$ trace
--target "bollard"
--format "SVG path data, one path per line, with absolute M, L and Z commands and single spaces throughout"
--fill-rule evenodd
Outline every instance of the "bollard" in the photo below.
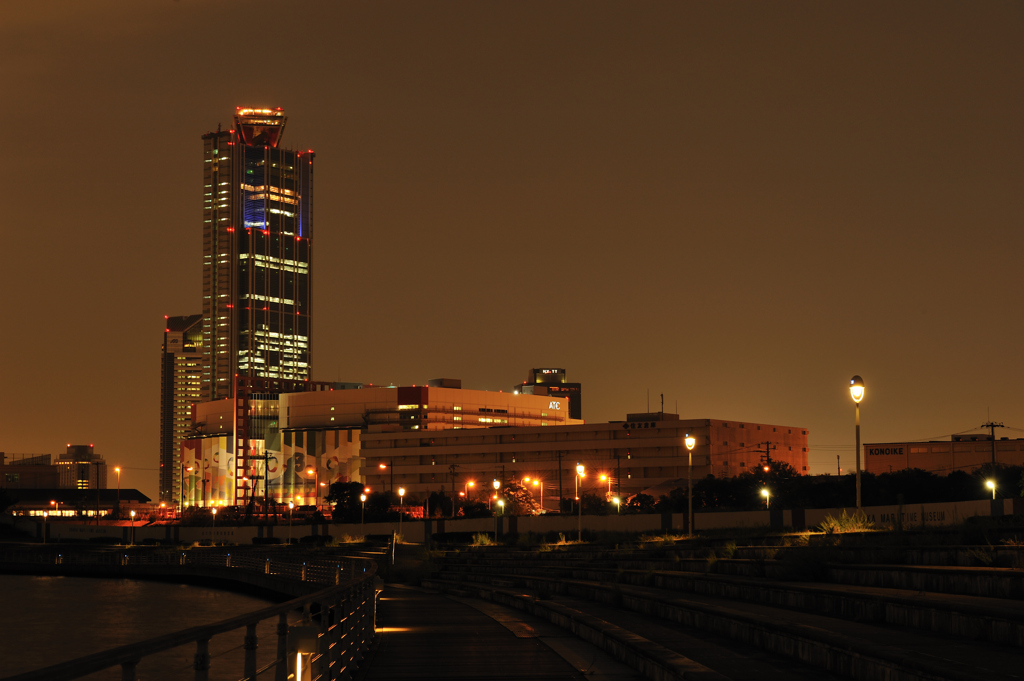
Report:
M 210 664 L 211 659 L 209 653 L 209 638 L 197 639 L 197 651 L 194 658 L 195 681 L 208 681 Z

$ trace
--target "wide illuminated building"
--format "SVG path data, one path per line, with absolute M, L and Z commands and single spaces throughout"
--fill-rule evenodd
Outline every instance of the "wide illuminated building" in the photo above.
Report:
M 286 149 L 279 146 L 287 119 L 281 109 L 237 109 L 233 128 L 204 134 L 203 322 L 202 327 L 203 376 L 202 396 L 205 401 L 232 397 L 235 376 L 292 380 L 304 380 L 310 377 L 312 312 L 311 280 L 312 266 L 312 233 L 313 152 Z
M 478 432 L 490 428 L 510 432 L 517 428 L 545 428 L 582 422 L 569 418 L 568 398 L 461 389 L 461 380 L 440 379 L 425 386 L 380 387 L 310 382 L 304 392 L 262 391 L 254 393 L 244 407 L 238 397 L 196 405 L 194 421 L 195 438 L 183 443 L 184 491 L 183 506 L 233 504 L 266 498 L 279 502 L 315 503 L 319 482 L 325 487 L 339 481 L 361 481 L 380 473 L 378 459 L 372 460 L 373 471 L 360 454 L 364 434 L 426 433 L 438 437 L 448 432 Z M 249 429 L 261 433 L 239 449 L 249 450 L 249 464 L 240 469 L 231 444 L 245 428 L 234 420 L 239 413 L 251 414 Z

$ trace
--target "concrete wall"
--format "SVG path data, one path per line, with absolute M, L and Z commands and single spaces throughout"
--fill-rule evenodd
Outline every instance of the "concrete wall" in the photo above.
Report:
M 293 525 L 291 536 L 296 539 L 313 534 L 329 534 L 336 539 L 344 537 L 386 536 L 400 532 L 406 542 L 423 543 L 428 533 L 495 533 L 560 532 L 572 539 L 581 520 L 575 516 L 546 515 L 471 519 L 438 519 L 397 522 L 325 525 Z M 1013 515 L 1015 502 L 1019 513 L 1024 511 L 1024 499 L 1003 499 L 895 506 L 864 507 L 865 515 L 880 528 L 896 527 L 900 521 L 905 529 L 957 525 L 972 517 Z M 701 531 L 748 527 L 815 529 L 829 516 L 854 515 L 856 508 L 776 510 L 746 512 L 706 512 L 694 514 L 695 530 Z M 198 527 L 160 526 L 135 527 L 135 543 L 141 543 L 146 540 L 175 541 L 188 544 L 205 540 L 250 545 L 255 537 L 276 537 L 286 540 L 289 535 L 288 526 Z M 656 533 L 686 533 L 686 514 L 582 516 L 582 528 L 589 531 Z M 127 543 L 131 533 L 130 526 L 100 525 L 59 521 L 46 523 L 49 540 L 89 540 L 96 537 L 119 538 Z M 0 521 L 40 538 L 44 524 L 40 518 L 4 515 Z

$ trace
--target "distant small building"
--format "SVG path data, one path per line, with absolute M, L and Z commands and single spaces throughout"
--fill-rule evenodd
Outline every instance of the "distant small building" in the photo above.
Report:
M 119 501 L 121 512 L 121 519 L 125 518 L 130 510 L 136 510 L 138 520 L 147 515 L 153 510 L 150 504 L 150 498 L 135 489 L 42 489 L 9 489 L 5 492 L 14 502 L 8 511 L 16 515 L 40 516 L 45 512 L 50 516 L 56 518 L 90 518 L 111 516 Z
M 559 368 L 537 368 L 529 370 L 527 380 L 523 383 L 513 387 L 514 392 L 521 394 L 537 395 L 557 397 L 567 397 L 569 401 L 569 418 L 582 420 L 581 383 L 570 383 L 566 381 L 566 370 Z
M 95 453 L 93 445 L 74 445 L 68 444 L 66 452 L 58 457 L 55 466 L 59 472 L 59 487 L 67 489 L 107 489 L 107 465 L 103 457 Z
M 6 454 L 0 451 L 0 487 L 10 489 L 54 488 L 59 486 L 59 470 L 51 465 L 51 454 Z
M 992 463 L 1016 466 L 1024 465 L 1024 439 L 1012 439 L 1004 438 L 995 440 L 989 435 L 957 435 L 945 441 L 870 443 L 863 446 L 864 471 L 876 474 L 916 468 L 945 476 L 956 470 L 971 472 L 986 464 Z

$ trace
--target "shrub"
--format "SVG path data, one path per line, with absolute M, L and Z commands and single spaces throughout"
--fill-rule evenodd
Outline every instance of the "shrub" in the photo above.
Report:
M 861 511 L 849 516 L 844 509 L 841 516 L 837 518 L 831 515 L 827 515 L 819 527 L 820 530 L 826 534 L 835 534 L 839 533 L 867 531 L 876 529 L 874 525 Z

